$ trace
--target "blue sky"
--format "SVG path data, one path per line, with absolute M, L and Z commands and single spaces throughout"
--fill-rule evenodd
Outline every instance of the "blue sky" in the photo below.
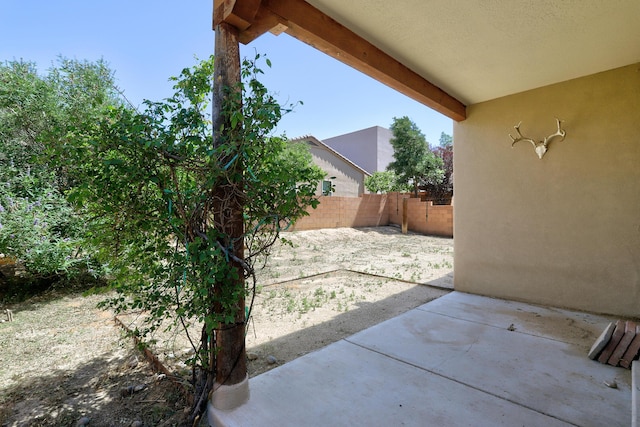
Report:
M 93 60 L 104 58 L 115 72 L 118 85 L 135 105 L 145 99 L 158 100 L 171 95 L 170 76 L 178 74 L 182 68 L 196 64 L 194 57 L 207 58 L 214 51 L 214 34 L 211 28 L 212 0 L 153 0 L 0 0 L 0 60 L 24 59 L 36 62 L 43 74 L 59 54 L 69 58 Z M 278 132 L 293 137 L 309 134 L 323 139 L 377 125 L 389 128 L 393 117 L 409 116 L 425 134 L 430 144 L 437 144 L 441 132 L 452 134 L 451 120 L 285 34 L 276 37 L 266 34 L 247 46 L 241 46 L 241 55 L 253 57 L 256 51 L 267 56 L 272 61 L 272 68 L 266 68 L 262 81 L 282 103 L 304 102 L 280 122 Z

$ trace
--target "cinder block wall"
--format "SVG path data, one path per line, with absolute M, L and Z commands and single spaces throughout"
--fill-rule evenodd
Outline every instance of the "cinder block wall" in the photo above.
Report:
M 423 202 L 406 194 L 391 193 L 386 195 L 366 194 L 359 197 L 319 197 L 320 203 L 316 209 L 308 209 L 309 215 L 299 220 L 294 226 L 293 230 L 307 230 L 325 228 L 382 226 L 392 224 L 402 225 L 402 198 L 408 198 L 408 227 L 410 231 L 434 235 L 453 237 L 453 205 L 433 206 L 432 202 Z
M 325 228 L 356 227 L 376 226 L 389 225 L 388 212 L 386 206 L 388 195 L 380 195 L 366 194 L 359 197 L 349 197 L 323 196 L 319 197 L 320 203 L 316 209 L 308 208 L 309 215 L 298 220 L 293 229 L 296 230 L 307 230 Z
M 442 236 L 453 237 L 453 205 L 433 205 L 433 202 L 428 202 L 428 217 L 425 234 L 429 234 Z
M 453 205 L 435 205 L 430 201 L 426 202 L 416 198 L 410 198 L 409 194 L 393 193 L 389 195 L 388 209 L 389 211 L 389 223 L 394 224 L 401 225 L 403 216 L 403 199 L 408 199 L 407 203 L 408 213 L 408 229 L 419 233 L 449 237 L 453 237 Z

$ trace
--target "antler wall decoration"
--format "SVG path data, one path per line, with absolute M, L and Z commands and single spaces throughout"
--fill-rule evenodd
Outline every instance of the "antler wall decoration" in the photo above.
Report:
M 566 133 L 561 127 L 562 121 L 556 117 L 557 127 L 557 131 L 549 136 L 545 137 L 543 141 L 537 141 L 533 139 L 525 137 L 521 134 L 520 129 L 521 122 L 513 128 L 517 131 L 517 138 L 509 134 L 509 136 L 512 140 L 512 148 L 516 142 L 523 141 L 527 141 L 531 142 L 537 155 L 541 159 L 547 151 L 547 148 L 551 141 L 554 137 L 559 136 L 563 138 L 559 140 L 561 141 L 565 139 Z

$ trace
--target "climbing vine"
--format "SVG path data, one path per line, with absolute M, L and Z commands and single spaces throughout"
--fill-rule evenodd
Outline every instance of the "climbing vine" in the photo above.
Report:
M 307 147 L 291 144 L 283 137 L 272 136 L 276 124 L 293 106 L 281 106 L 258 80 L 260 54 L 253 59 L 243 61 L 241 86 L 229 88 L 222 110 L 230 127 L 224 130 L 225 140 L 213 146 L 211 119 L 209 111 L 214 61 L 212 57 L 184 70 L 174 79 L 174 96 L 159 102 L 145 101 L 142 112 L 125 105 L 109 106 L 105 118 L 98 123 L 84 123 L 84 130 L 69 142 L 55 147 L 54 154 L 79 184 L 70 191 L 68 199 L 91 215 L 90 239 L 101 259 L 111 265 L 117 295 L 104 303 L 117 311 L 142 310 L 147 314 L 145 324 L 134 332 L 144 337 L 161 327 L 180 328 L 187 334 L 193 324 L 202 325 L 199 337 L 187 336 L 195 349 L 192 360 L 195 412 L 210 389 L 215 371 L 216 329 L 234 322 L 238 310 L 237 301 L 245 294 L 251 300 L 255 287 L 255 270 L 268 256 L 270 246 L 278 239 L 280 232 L 306 213 L 308 206 L 317 206 L 316 189 L 324 173 L 312 163 Z M 242 236 L 233 236 L 218 221 L 225 211 L 238 208 L 242 208 Z M 244 257 L 236 256 L 239 245 L 244 245 Z M 224 284 L 241 283 L 237 287 Z

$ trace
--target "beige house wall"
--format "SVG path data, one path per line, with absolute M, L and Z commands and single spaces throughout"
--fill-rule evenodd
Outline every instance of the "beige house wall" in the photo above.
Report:
M 330 180 L 335 188 L 334 196 L 340 196 L 357 197 L 365 192 L 364 183 L 365 176 L 364 172 L 357 170 L 353 166 L 329 151 L 315 146 L 310 145 L 309 149 L 312 155 L 314 163 L 322 169 L 326 174 L 325 180 Z M 319 195 L 322 191 L 322 183 L 319 184 L 318 191 Z
M 456 208 L 455 227 L 455 288 L 460 291 L 626 316 L 640 316 L 640 63 L 470 106 L 467 120 L 454 124 L 454 151 Z M 553 141 L 543 160 L 538 159 L 530 142 L 519 142 L 512 148 L 508 133 L 514 133 L 513 126 L 522 121 L 521 131 L 525 135 L 539 140 L 556 131 L 555 117 L 561 118 L 567 134 L 564 141 Z

